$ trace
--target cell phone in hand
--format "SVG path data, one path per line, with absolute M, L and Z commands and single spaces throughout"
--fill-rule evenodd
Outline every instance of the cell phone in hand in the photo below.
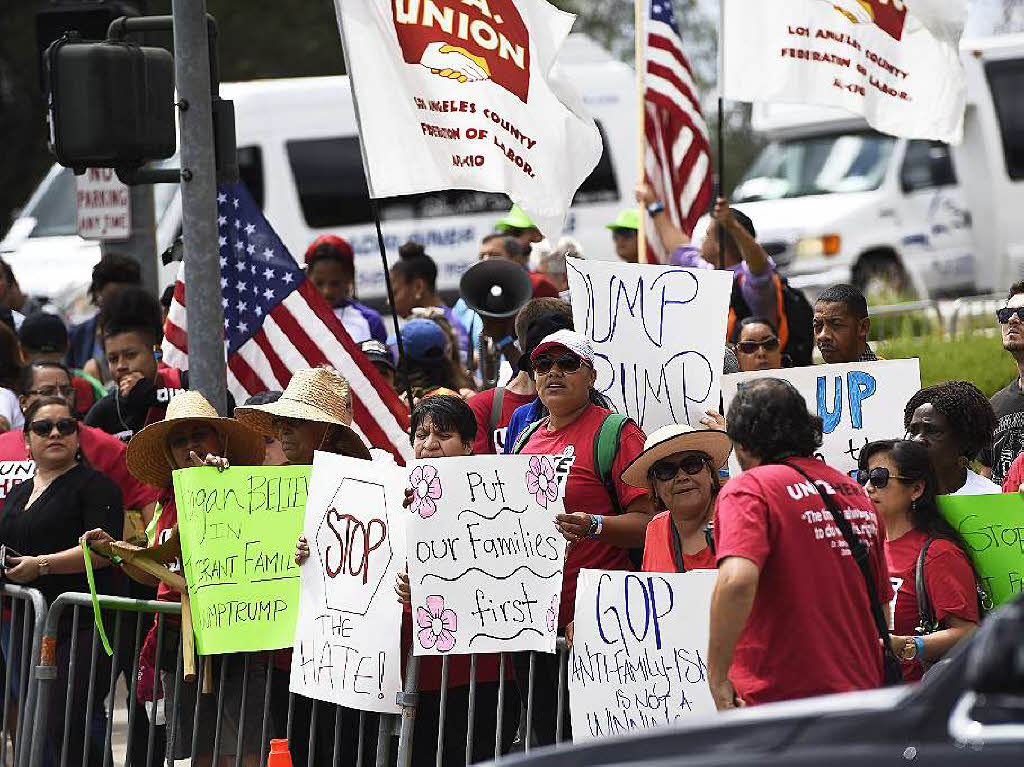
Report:
M 14 557 L 21 557 L 22 555 L 12 548 L 6 545 L 0 545 L 0 569 L 5 570 L 12 566 L 8 561 L 9 558 Z

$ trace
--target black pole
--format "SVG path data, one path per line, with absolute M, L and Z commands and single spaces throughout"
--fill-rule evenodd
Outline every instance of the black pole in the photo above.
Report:
M 722 86 L 720 82 L 717 103 L 718 120 L 717 131 L 718 154 L 717 161 L 717 175 L 715 195 L 713 202 L 713 211 L 717 204 L 718 199 L 724 196 L 724 100 L 722 94 Z M 724 251 L 726 246 L 725 239 L 725 229 L 721 223 L 717 223 L 717 233 L 719 246 L 718 269 L 724 269 Z
M 392 317 L 399 358 L 399 368 L 404 379 L 409 408 L 411 415 L 414 403 L 408 371 L 408 365 L 400 332 L 400 325 L 395 304 L 394 292 L 390 276 L 381 224 L 378 204 L 376 198 L 370 197 L 369 199 L 374 219 L 385 282 L 388 296 L 389 307 Z

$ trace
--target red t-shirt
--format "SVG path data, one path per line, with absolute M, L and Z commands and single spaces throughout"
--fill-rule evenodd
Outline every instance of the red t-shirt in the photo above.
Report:
M 679 571 L 674 558 L 670 512 L 666 511 L 655 516 L 647 527 L 642 566 L 643 572 L 674 573 Z M 683 552 L 682 556 L 685 571 L 700 569 L 716 569 L 716 558 L 711 546 L 707 546 L 701 552 L 690 555 Z
M 594 464 L 594 442 L 604 418 L 612 412 L 592 404 L 572 424 L 550 433 L 544 423 L 533 433 L 521 452 L 525 454 L 562 454 L 567 447 L 573 447 L 575 460 L 568 477 L 564 498 L 565 513 L 582 512 L 599 515 L 614 515 L 614 507 Z M 559 625 L 563 626 L 572 619 L 575 605 L 576 580 L 580 569 L 634 570 L 626 550 L 600 541 L 587 539 L 570 546 L 564 569 Z M 624 510 L 638 498 L 645 496 L 647 491 L 628 485 L 621 480 L 621 472 L 643 451 L 644 432 L 630 419 L 623 427 L 618 449 L 611 473 L 620 509 Z
M 741 698 L 751 705 L 881 686 L 883 656 L 863 576 L 817 490 L 792 468 L 778 465 L 765 465 L 743 473 L 724 486 L 717 505 L 715 535 L 718 565 L 730 557 L 743 557 L 757 565 L 760 575 L 752 610 L 739 638 L 729 676 Z M 855 532 L 868 547 L 869 561 L 883 606 L 892 598 L 883 548 L 884 525 L 862 487 L 817 459 L 795 459 L 791 461 L 825 487 L 850 520 Z
M 1007 493 L 1018 492 L 1024 482 L 1024 452 L 1013 461 L 1002 486 L 1003 493 Z
M 159 545 L 165 542 L 170 536 L 177 522 L 176 503 L 175 497 L 172 489 L 166 489 L 160 497 L 161 511 L 155 527 L 154 545 Z M 181 594 L 160 581 L 157 590 L 157 600 L 180 602 Z M 181 561 L 178 559 L 165 565 L 171 572 L 183 574 Z
M 939 538 L 930 545 L 925 559 L 924 574 L 927 591 L 936 619 L 940 621 L 950 616 L 973 622 L 979 621 L 975 576 L 969 561 L 963 551 L 951 541 Z M 917 559 L 928 537 L 927 533 L 914 529 L 897 539 L 885 542 L 885 553 L 891 582 L 895 597 L 892 603 L 894 634 L 898 636 L 915 636 L 919 620 L 915 571 Z M 904 679 L 908 682 L 920 680 L 924 669 L 920 662 L 916 659 L 902 664 Z
M 477 431 L 473 449 L 476 455 L 504 453 L 504 441 L 510 419 L 515 409 L 534 400 L 536 395 L 524 395 L 505 390 L 501 413 L 492 435 L 489 428 L 492 408 L 496 390 L 492 388 L 476 393 L 468 403 L 474 414 L 477 424 Z
M 527 273 L 533 289 L 533 298 L 543 298 L 541 297 L 556 298 L 559 296 L 559 292 L 555 286 L 547 278 L 540 274 L 529 269 Z
M 139 510 L 159 498 L 160 491 L 142 483 L 129 473 L 126 463 L 126 446 L 122 441 L 98 428 L 79 424 L 79 439 L 83 457 L 93 468 L 109 477 L 121 490 L 124 509 Z M 20 461 L 29 459 L 22 429 L 0 434 L 0 461 Z M 4 498 L 0 498 L 0 511 L 3 507 Z

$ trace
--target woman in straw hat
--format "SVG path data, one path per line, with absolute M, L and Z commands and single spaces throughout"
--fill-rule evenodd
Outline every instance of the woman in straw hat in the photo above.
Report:
M 289 465 L 310 465 L 317 450 L 369 460 L 371 456 L 364 442 L 350 427 L 352 421 L 350 388 L 347 380 L 332 368 L 297 369 L 281 397 L 274 402 L 235 408 L 236 418 L 255 432 L 278 440 Z M 311 701 L 297 694 L 289 707 L 288 676 L 275 673 L 271 694 L 272 715 L 279 726 L 291 720 L 291 732 L 297 734 L 291 739 L 290 750 L 294 764 L 328 764 L 355 765 L 358 757 L 360 715 L 352 709 L 342 708 L 338 743 L 340 761 L 334 761 L 335 720 L 338 706 L 322 702 L 317 705 L 315 723 L 317 736 L 312 756 L 307 753 L 313 709 Z M 379 719 L 367 712 L 363 717 L 364 743 L 370 743 L 375 738 Z M 373 764 L 373 749 L 365 748 L 363 764 Z M 298 545 L 308 547 L 305 537 L 300 536 Z M 290 669 L 290 662 L 281 664 L 284 670 Z
M 719 471 L 727 462 L 732 446 L 726 433 L 719 430 L 697 430 L 685 425 L 670 425 L 659 429 L 646 439 L 644 450 L 622 473 L 622 480 L 632 486 L 646 489 L 658 513 L 648 525 L 643 558 L 643 570 L 650 572 L 683 572 L 695 569 L 714 569 L 716 565 L 711 526 L 715 503 L 720 487 Z
M 160 509 L 155 528 L 154 545 L 176 539 L 177 515 L 171 475 L 177 469 L 207 465 L 223 469 L 231 465 L 262 466 L 265 443 L 260 436 L 234 419 L 221 417 L 199 391 L 183 391 L 169 401 L 164 419 L 141 429 L 129 443 L 126 456 L 129 471 L 142 482 L 161 489 Z M 199 726 L 195 752 L 199 764 L 210 764 L 214 744 L 216 719 L 212 696 L 205 696 L 197 708 L 195 685 L 180 681 L 178 698 L 174 702 L 176 726 L 173 741 L 173 753 L 168 753 L 168 759 L 185 759 L 191 756 L 194 719 L 198 719 Z M 166 620 L 160 659 L 156 657 L 157 625 L 155 619 L 140 653 L 139 664 L 140 695 L 150 699 L 155 691 L 155 669 L 159 668 L 162 688 L 166 696 L 173 696 L 180 631 L 179 622 Z M 220 755 L 233 757 L 237 741 L 242 673 L 226 675 L 232 681 L 231 690 L 225 690 L 225 699 L 235 703 L 225 707 L 221 721 Z M 126 565 L 125 570 L 132 578 L 157 587 L 157 600 L 180 601 L 180 594 L 154 577 Z M 251 662 L 246 707 L 247 712 L 261 711 L 265 680 L 251 681 L 262 670 Z M 258 731 L 251 736 L 247 732 L 243 740 L 244 765 L 258 764 L 260 745 Z M 83 536 L 88 543 L 110 542 L 110 536 L 101 530 L 94 530 Z M 171 571 L 181 572 L 179 542 L 175 552 L 179 558 L 167 565 Z

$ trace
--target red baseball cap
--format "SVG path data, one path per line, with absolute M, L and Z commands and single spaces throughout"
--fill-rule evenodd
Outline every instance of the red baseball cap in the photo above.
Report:
M 343 261 L 350 270 L 354 271 L 354 252 L 349 242 L 343 238 L 335 235 L 328 234 L 319 236 L 310 243 L 305 253 L 304 259 L 304 263 L 308 266 L 315 251 L 324 246 L 329 246 L 334 252 L 339 259 Z

